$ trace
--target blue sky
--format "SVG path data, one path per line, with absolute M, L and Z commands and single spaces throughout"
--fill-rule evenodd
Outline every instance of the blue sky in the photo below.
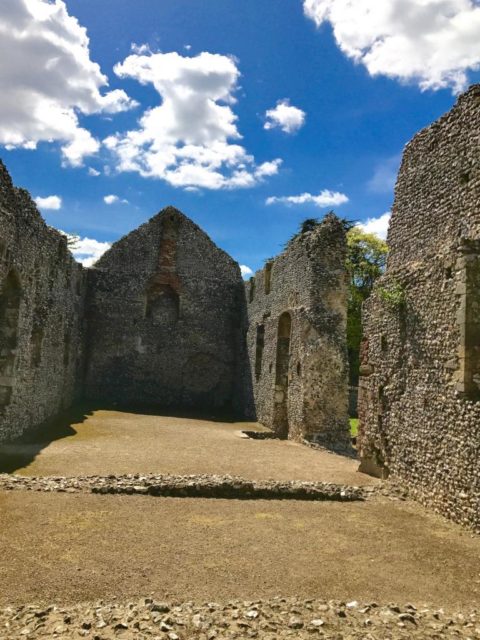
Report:
M 416 132 L 452 107 L 456 94 L 480 78 L 480 6 L 472 0 L 387 0 L 383 3 L 367 0 L 141 0 L 4 0 L 0 13 L 10 56 L 1 56 L 0 79 L 4 106 L 0 108 L 0 154 L 17 185 L 26 187 L 37 200 L 48 224 L 87 239 L 82 247 L 88 260 L 170 203 L 186 213 L 241 264 L 255 270 L 281 248 L 305 217 L 320 217 L 332 208 L 343 217 L 364 222 L 375 219 L 368 227 L 382 231 L 393 199 L 393 183 L 403 147 Z

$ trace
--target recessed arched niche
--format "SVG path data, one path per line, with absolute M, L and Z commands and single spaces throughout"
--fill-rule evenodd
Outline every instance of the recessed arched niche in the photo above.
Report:
M 14 384 L 14 374 L 16 354 L 18 338 L 18 331 L 21 295 L 21 284 L 18 276 L 13 270 L 9 272 L 2 285 L 0 292 L 0 412 L 10 403 Z
M 146 318 L 150 320 L 152 324 L 160 326 L 172 326 L 178 321 L 179 313 L 179 294 L 169 285 L 162 285 L 147 294 Z

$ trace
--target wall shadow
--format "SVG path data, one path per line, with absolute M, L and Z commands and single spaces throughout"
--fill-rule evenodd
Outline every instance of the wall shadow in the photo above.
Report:
M 53 442 L 76 434 L 78 432 L 71 426 L 83 423 L 93 412 L 93 408 L 78 404 L 54 418 L 28 431 L 18 438 L 0 444 L 0 473 L 12 473 L 31 464 L 43 449 Z
M 251 424 L 242 417 L 236 414 L 230 409 L 221 410 L 214 413 L 207 410 L 197 410 L 156 405 L 138 405 L 106 402 L 85 402 L 77 404 L 57 417 L 29 430 L 20 437 L 0 444 L 0 473 L 7 473 L 11 474 L 31 464 L 43 449 L 47 448 L 51 443 L 76 434 L 77 430 L 73 427 L 81 424 L 98 410 L 115 411 L 139 415 L 144 415 L 179 418 L 229 424 L 240 423 Z

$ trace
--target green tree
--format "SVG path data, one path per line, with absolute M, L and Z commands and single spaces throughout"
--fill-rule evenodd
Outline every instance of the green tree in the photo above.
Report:
M 384 272 L 388 250 L 386 242 L 374 234 L 365 232 L 358 226 L 354 226 L 347 232 L 347 269 L 349 276 L 349 291 L 347 325 L 347 342 L 350 372 L 350 384 L 356 386 L 359 378 L 359 352 L 362 333 L 361 314 L 362 305 L 371 293 L 375 282 Z

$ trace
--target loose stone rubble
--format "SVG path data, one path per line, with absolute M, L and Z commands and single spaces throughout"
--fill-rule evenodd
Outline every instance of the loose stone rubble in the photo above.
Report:
M 185 640 L 189 639 L 208 640 L 259 638 L 263 640 L 328 638 L 342 640 L 391 640 L 413 638 L 425 638 L 445 640 L 461 638 L 475 640 L 480 638 L 480 612 L 476 610 L 448 613 L 441 609 L 420 606 L 391 604 L 380 606 L 376 602 L 362 603 L 276 597 L 270 600 L 232 601 L 223 604 L 211 602 L 199 605 L 189 602 L 180 604 L 157 601 L 148 597 L 135 602 L 109 603 L 102 601 L 69 607 L 51 606 L 43 607 L 32 605 L 0 610 L 0 640 L 34 640 L 38 638 L 89 638 L 93 640 L 107 640 L 115 638 L 125 638 L 167 640 Z
M 285 499 L 304 500 L 360 501 L 375 491 L 373 487 L 361 487 L 318 482 L 280 481 L 271 480 L 263 481 L 252 481 L 237 476 L 203 475 L 177 476 L 153 474 L 139 474 L 67 477 L 40 477 L 0 474 L 0 490 L 24 490 L 50 492 L 88 492 L 100 494 L 116 494 L 183 497 L 250 499 Z

